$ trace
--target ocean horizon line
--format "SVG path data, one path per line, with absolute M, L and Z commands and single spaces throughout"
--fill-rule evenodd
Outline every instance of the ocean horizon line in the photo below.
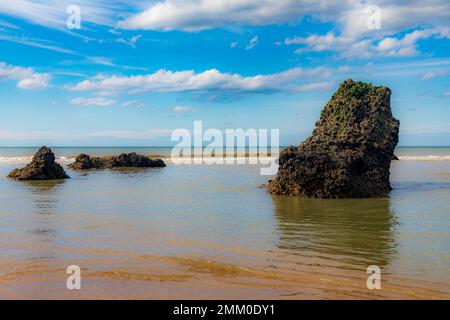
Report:
M 135 148 L 165 148 L 167 149 L 175 147 L 173 146 L 57 146 L 47 145 L 51 148 L 84 148 L 88 149 L 101 148 L 130 148 L 128 149 Z M 450 145 L 446 146 L 439 145 L 433 146 L 407 145 L 402 146 L 398 146 L 395 148 L 450 148 Z M 0 146 L 0 149 L 13 148 L 39 148 L 43 145 L 36 146 Z M 234 146 L 240 148 L 252 148 L 256 149 L 258 147 L 240 146 Z M 285 145 L 283 146 L 279 146 L 279 148 L 286 148 L 293 145 Z M 273 147 L 269 145 L 268 148 Z

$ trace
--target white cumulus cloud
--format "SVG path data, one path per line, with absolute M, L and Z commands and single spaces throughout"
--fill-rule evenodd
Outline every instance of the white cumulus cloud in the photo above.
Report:
M 450 2 L 447 0 L 429 0 L 425 1 L 419 0 L 375 0 L 367 2 L 355 1 L 346 1 L 341 10 L 336 12 L 336 20 L 339 24 L 343 35 L 356 38 L 362 35 L 371 35 L 376 36 L 392 34 L 402 30 L 421 27 L 422 28 L 450 27 Z M 379 29 L 368 28 L 368 20 L 372 18 L 375 11 L 369 10 L 372 6 L 376 6 L 379 16 L 381 25 Z
M 149 5 L 144 11 L 131 15 L 118 23 L 118 27 L 126 29 L 139 29 L 168 31 L 173 30 L 196 31 L 234 25 L 242 25 L 257 26 L 294 21 L 305 15 L 312 14 L 330 14 L 348 6 L 345 2 L 334 0 L 323 2 L 308 0 L 197 0 L 165 0 Z
M 443 27 L 439 28 L 419 29 L 406 34 L 401 37 L 388 36 L 379 38 L 356 38 L 344 35 L 337 35 L 332 32 L 322 35 L 315 34 L 303 37 L 286 38 L 285 45 L 301 45 L 295 52 L 299 54 L 311 51 L 319 52 L 324 51 L 331 51 L 339 53 L 340 57 L 346 58 L 350 57 L 355 58 L 394 57 L 406 57 L 418 55 L 420 53 L 417 47 L 417 42 L 424 39 L 435 38 L 441 39 L 444 38 L 450 39 L 450 28 Z
M 233 93 L 265 93 L 285 91 L 298 91 L 299 88 L 305 88 L 306 85 L 330 78 L 331 74 L 331 70 L 321 67 L 307 69 L 296 67 L 277 73 L 264 75 L 244 76 L 234 73 L 223 73 L 214 68 L 200 73 L 196 73 L 192 70 L 180 71 L 169 71 L 163 69 L 151 74 L 127 76 L 119 75 L 95 77 L 78 83 L 68 88 L 72 91 L 104 91 L 120 93 L 125 92 L 130 94 L 146 92 L 180 92 Z
M 112 105 L 115 101 L 111 99 L 108 99 L 100 97 L 88 98 L 79 97 L 71 100 L 71 104 L 81 106 L 108 106 Z
M 161 0 L 149 4 L 145 9 L 130 15 L 118 23 L 118 27 L 126 29 L 169 30 L 197 31 L 207 29 L 237 25 L 256 26 L 283 23 L 297 21 L 305 16 L 312 16 L 324 22 L 337 22 L 342 33 L 347 36 L 355 37 L 365 34 L 391 34 L 407 28 L 450 26 L 450 4 L 448 0 L 373 0 L 369 2 L 364 2 L 360 0 L 330 0 L 324 1 L 306 0 Z M 367 27 L 367 21 L 374 12 L 367 9 L 371 6 L 377 6 L 380 10 L 381 26 L 380 30 L 372 30 Z
M 17 66 L 13 66 L 0 61 L 0 79 L 8 79 L 17 81 L 17 87 L 21 89 L 40 89 L 47 88 L 52 75 L 45 73 L 39 73 L 35 72 L 32 68 L 28 68 Z

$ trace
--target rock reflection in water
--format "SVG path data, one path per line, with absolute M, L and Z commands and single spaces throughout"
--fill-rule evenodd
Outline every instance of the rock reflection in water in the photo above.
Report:
M 395 236 L 395 229 L 396 221 L 395 214 L 390 210 L 389 198 L 353 199 L 311 199 L 307 198 L 274 196 L 273 200 L 276 211 L 276 216 L 281 233 L 279 243 L 279 248 L 292 254 L 305 255 L 321 258 L 331 259 L 337 263 L 366 266 L 373 264 L 380 266 L 387 266 L 395 253 L 396 249 Z
M 54 255 L 54 250 L 50 244 L 51 243 L 55 242 L 58 235 L 57 228 L 58 193 L 64 182 L 63 180 L 43 180 L 41 181 L 21 181 L 20 183 L 24 184 L 31 197 L 32 210 L 32 215 L 30 215 L 30 225 L 28 231 L 33 237 L 36 242 L 47 243 L 50 245 L 41 246 L 29 252 L 28 260 L 47 260 L 55 258 Z
M 21 183 L 27 186 L 26 190 L 30 192 L 33 199 L 33 205 L 34 213 L 39 214 L 56 214 L 56 205 L 58 201 L 57 194 L 59 187 L 65 182 L 62 180 L 44 180 L 40 181 L 38 180 L 36 181 L 21 181 Z

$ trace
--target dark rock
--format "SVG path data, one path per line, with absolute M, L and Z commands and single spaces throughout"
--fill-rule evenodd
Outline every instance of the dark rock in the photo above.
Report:
M 385 87 L 376 87 L 369 84 L 348 80 L 343 82 L 322 111 L 320 118 L 311 136 L 298 147 L 291 146 L 281 152 L 279 159 L 279 168 L 277 176 L 268 186 L 268 191 L 273 194 L 284 195 L 293 195 L 326 198 L 364 197 L 387 194 L 391 189 L 389 178 L 390 163 L 393 158 L 394 149 L 398 141 L 399 121 L 392 117 L 390 102 L 391 90 Z
M 90 155 L 83 154 L 81 154 L 76 157 L 76 161 L 74 163 L 70 164 L 69 165 L 70 168 L 77 169 L 89 169 L 93 167 L 93 165 L 92 161 L 89 156 Z
M 70 164 L 69 167 L 73 169 L 83 170 L 86 169 L 100 169 L 120 167 L 164 167 L 166 166 L 163 160 L 159 159 L 152 159 L 148 157 L 134 153 L 130 153 L 128 154 L 122 154 L 118 156 L 106 157 L 90 157 L 89 155 L 83 154 L 78 155 L 74 163 Z
M 31 163 L 21 169 L 16 169 L 11 172 L 8 176 L 10 178 L 20 180 L 42 180 L 65 179 L 70 178 L 65 172 L 61 166 L 55 162 L 55 157 L 53 153 L 50 148 L 44 146 L 40 148 L 34 156 Z
M 394 161 L 394 160 L 397 161 L 400 159 L 395 155 L 394 154 L 391 160 Z

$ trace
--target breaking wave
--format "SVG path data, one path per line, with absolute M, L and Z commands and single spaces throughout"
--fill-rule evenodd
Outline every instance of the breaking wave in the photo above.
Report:
M 31 155 L 28 156 L 20 156 L 6 157 L 0 156 L 0 165 L 17 164 L 25 164 L 31 162 L 33 156 Z M 74 159 L 72 158 L 64 157 L 60 157 L 56 159 L 57 162 L 63 164 L 67 164 L 72 163 Z
M 450 155 L 423 155 L 419 156 L 398 156 L 399 160 L 404 161 L 450 161 Z
M 399 160 L 404 161 L 450 161 L 450 155 L 422 155 L 418 156 L 398 156 Z M 27 156 L 18 156 L 6 157 L 0 156 L 0 165 L 17 164 L 23 164 L 31 162 L 33 155 Z M 69 164 L 74 161 L 74 157 L 59 157 L 55 160 L 59 163 L 64 164 Z M 236 160 L 239 158 L 247 160 L 247 161 L 252 160 L 256 161 L 257 159 L 262 160 L 269 161 L 272 157 L 259 157 L 252 156 L 248 157 L 238 157 L 234 159 Z M 170 156 L 160 158 L 170 159 Z

